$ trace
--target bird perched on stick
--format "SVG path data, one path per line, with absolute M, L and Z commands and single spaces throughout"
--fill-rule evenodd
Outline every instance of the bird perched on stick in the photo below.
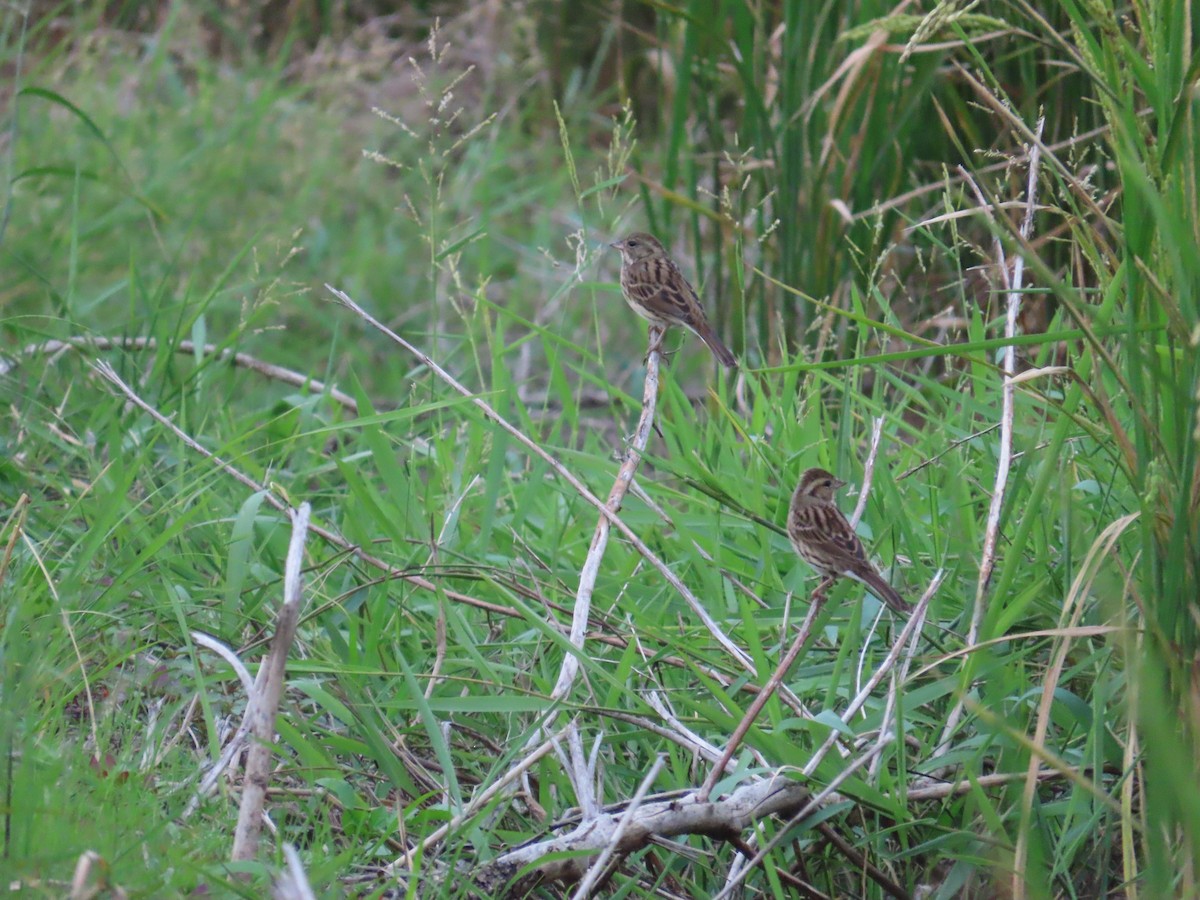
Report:
M 792 497 L 787 522 L 787 533 L 798 555 L 826 578 L 848 577 L 864 584 L 880 599 L 896 611 L 907 614 L 913 609 L 883 578 L 868 559 L 861 542 L 847 519 L 834 502 L 834 492 L 847 483 L 820 468 L 809 468 L 802 474 Z
M 637 232 L 610 245 L 621 253 L 622 263 L 620 282 L 625 300 L 634 311 L 653 324 L 662 326 L 681 325 L 701 338 L 721 364 L 727 368 L 736 366 L 736 358 L 716 335 L 706 316 L 697 294 L 660 242 L 650 234 Z

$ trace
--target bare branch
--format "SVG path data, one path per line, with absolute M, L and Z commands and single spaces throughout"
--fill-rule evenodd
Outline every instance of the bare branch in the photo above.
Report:
M 614 512 L 571 472 L 550 453 L 510 423 L 485 401 L 471 392 L 430 357 L 384 325 L 360 307 L 345 293 L 327 284 L 326 288 L 348 309 L 417 358 L 444 382 L 466 398 L 487 417 L 539 458 L 546 462 L 553 471 L 594 507 L 627 539 L 630 544 L 680 595 L 721 646 L 749 672 L 755 671 L 752 659 L 724 634 L 696 596 L 658 555 Z
M 604 507 L 605 513 L 599 517 L 590 547 L 579 577 L 569 639 L 573 646 L 582 649 L 591 610 L 591 600 L 611 529 L 610 516 L 615 516 L 621 508 L 624 498 L 632 483 L 653 429 L 659 382 L 662 328 L 652 325 L 649 331 L 649 351 L 646 358 L 646 372 L 643 395 L 642 411 L 637 426 Z M 568 652 L 563 659 L 558 677 L 550 696 L 553 701 L 566 696 L 579 671 L 579 656 Z
M 260 360 L 248 354 L 204 343 L 199 349 L 206 356 L 219 358 L 236 366 L 257 372 L 271 379 L 294 386 L 308 389 L 317 394 L 327 393 L 336 403 L 357 414 L 357 403 L 353 398 L 341 391 L 303 373 Z M 61 340 L 49 340 L 27 345 L 13 356 L 0 359 L 0 375 L 6 375 L 22 363 L 25 358 L 37 355 L 55 355 L 69 349 L 102 351 L 114 349 L 135 350 L 159 350 L 159 341 L 151 337 L 133 337 L 115 338 L 100 336 L 72 336 Z M 196 355 L 197 345 L 192 340 L 182 340 L 168 347 L 172 352 Z
M 572 900 L 586 900 L 618 847 L 631 826 L 649 788 L 653 784 L 664 764 L 664 755 L 658 754 L 650 770 L 639 785 L 627 808 L 621 817 L 608 843 L 594 862 L 589 867 L 587 872 L 577 887 Z
M 624 825 L 623 836 L 617 841 L 612 840 L 625 816 L 607 812 L 597 818 L 581 822 L 570 832 L 515 849 L 486 864 L 475 877 L 476 884 L 490 896 L 512 895 L 523 896 L 537 885 L 582 878 L 592 856 L 613 845 L 615 853 L 626 855 L 648 845 L 655 838 L 668 838 L 686 834 L 706 834 L 722 839 L 743 831 L 759 819 L 775 815 L 788 815 L 804 806 L 812 794 L 806 786 L 790 778 L 778 777 L 744 786 L 725 798 L 711 802 L 698 802 L 695 797 L 686 796 L 642 804 Z M 515 884 L 512 879 L 522 868 L 530 869 Z
M 752 702 L 729 740 L 720 760 L 712 769 L 696 796 L 701 802 L 707 801 L 729 762 L 760 712 L 781 682 L 810 636 L 815 620 L 825 601 L 825 592 L 832 583 L 832 579 L 824 579 L 810 595 L 810 608 L 793 643 L 762 689 Z
M 196 452 L 215 463 L 222 471 L 251 490 L 263 493 L 265 502 L 273 508 L 290 516 L 294 516 L 294 510 L 268 486 L 255 481 L 204 447 L 143 399 L 127 385 L 107 362 L 97 360 L 92 363 L 94 369 L 123 393 L 127 398 Z M 432 581 L 415 573 L 395 568 L 331 531 L 318 525 L 311 525 L 310 530 L 324 541 L 352 555 L 362 562 L 385 573 L 390 577 L 400 579 L 431 592 L 439 591 L 449 599 L 507 617 L 522 618 L 524 613 L 517 610 L 434 585 Z
M 856 526 L 864 513 L 870 492 L 875 464 L 880 446 L 884 421 L 883 417 L 876 417 L 873 421 L 870 447 L 864 468 L 864 472 L 855 508 L 849 519 L 851 526 Z
M 284 598 L 276 619 L 276 627 L 270 650 L 259 671 L 247 713 L 253 738 L 247 757 L 241 802 L 231 858 L 235 861 L 252 859 L 256 856 L 271 765 L 278 705 L 283 693 L 287 661 L 298 623 L 303 599 L 301 577 L 304 548 L 311 510 L 309 504 L 303 502 L 294 517 L 292 535 L 285 563 Z

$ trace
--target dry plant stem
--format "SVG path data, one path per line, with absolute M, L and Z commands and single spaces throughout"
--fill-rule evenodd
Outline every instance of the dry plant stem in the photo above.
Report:
M 753 661 L 718 626 L 695 595 L 626 523 L 551 454 L 501 416 L 483 400 L 472 393 L 426 354 L 392 331 L 360 307 L 345 293 L 327 284 L 326 288 L 348 309 L 417 358 L 443 381 L 465 397 L 491 420 L 546 463 L 578 493 L 616 527 L 640 555 L 675 589 L 722 647 L 748 671 L 753 672 Z
M 858 498 L 855 509 L 849 519 L 851 526 L 857 525 L 865 510 L 872 483 L 873 473 L 881 442 L 882 430 L 884 422 L 883 416 L 873 420 L 871 441 Z
M 610 517 L 619 512 L 641 460 L 654 424 L 664 328 L 653 325 L 649 329 L 642 411 L 637 426 L 597 524 L 589 550 L 580 572 L 568 639 L 573 647 L 583 650 L 591 611 L 591 600 L 611 531 Z M 583 756 L 577 730 L 573 723 L 568 728 L 568 740 L 571 750 L 571 764 L 564 765 L 586 819 L 594 816 L 598 809 L 593 781 L 585 766 L 581 765 Z M 580 671 L 580 659 L 576 653 L 566 653 L 563 657 L 558 677 L 550 696 L 553 701 L 567 697 Z
M 918 650 L 921 625 L 919 624 L 908 643 L 908 650 L 903 656 L 903 661 L 893 681 L 891 688 L 888 692 L 884 709 L 880 720 L 879 729 L 881 733 L 889 731 L 896 713 L 896 709 L 900 701 L 901 686 L 907 682 L 914 658 Z M 882 763 L 882 756 L 877 756 L 872 762 L 869 768 L 869 773 L 872 783 L 877 776 Z M 922 609 L 918 614 L 923 618 L 926 610 Z
M 532 750 L 516 765 L 484 790 L 473 796 L 462 812 L 421 840 L 417 846 L 394 861 L 388 869 L 389 876 L 394 877 L 399 870 L 412 868 L 413 861 L 474 815 L 495 797 L 523 776 L 534 764 L 553 751 L 556 741 L 562 736 L 562 732 L 552 736 Z
M 1013 773 L 993 773 L 969 778 L 964 776 L 953 782 L 942 782 L 911 788 L 905 793 L 909 803 L 917 803 L 935 800 L 940 800 L 969 793 L 976 789 L 1003 785 L 1029 778 L 1027 773 L 1011 772 Z M 1062 772 L 1049 768 L 1041 768 L 1035 773 L 1034 780 L 1040 783 L 1061 780 L 1065 777 Z
M 841 770 L 830 783 L 817 794 L 809 797 L 808 801 L 779 828 L 774 837 L 763 846 L 755 856 L 739 866 L 736 862 L 722 890 L 713 900 L 720 900 L 730 897 L 736 888 L 758 864 L 762 862 L 768 853 L 788 838 L 791 828 L 820 808 L 836 791 L 839 786 L 850 778 L 858 769 L 867 764 L 884 749 L 890 739 L 890 735 L 880 734 L 878 740 L 864 753 Z M 890 891 L 895 897 L 907 899 L 909 895 L 901 889 L 898 893 Z
M 1135 512 L 1122 517 L 1106 527 L 1090 548 L 1068 592 L 1060 618 L 1060 626 L 1069 631 L 1076 627 L 1085 610 L 1085 601 L 1099 568 L 1099 561 L 1109 558 L 1112 548 L 1123 533 L 1141 514 Z M 1012 895 L 1015 899 L 1027 896 L 1027 889 L 1018 874 L 1024 872 L 1028 863 L 1030 826 L 1035 792 L 1037 785 L 1036 775 L 1040 767 L 1039 758 L 1031 753 L 1022 797 L 1020 822 L 1013 860 Z M 1049 666 L 1042 680 L 1042 696 L 1038 706 L 1036 723 L 1032 744 L 1043 748 L 1050 721 L 1052 703 L 1073 642 L 1067 635 L 1059 639 Z
M 791 779 L 779 778 L 755 782 L 738 789 L 725 798 L 709 803 L 690 802 L 686 797 L 643 803 L 624 826 L 623 837 L 616 844 L 615 853 L 628 854 L 648 845 L 655 838 L 669 838 L 687 834 L 702 834 L 721 839 L 745 829 L 761 818 L 777 815 L 788 815 L 804 806 L 811 795 L 810 789 Z M 580 878 L 587 867 L 588 855 L 600 852 L 613 843 L 612 837 L 624 816 L 605 813 L 595 819 L 582 822 L 569 832 L 517 848 L 494 859 L 482 868 L 475 880 L 483 888 L 504 886 L 522 868 L 530 869 L 518 884 L 509 887 L 518 897 L 526 886 Z
M 69 900 L 81 900 L 98 896 L 104 889 L 109 887 L 107 875 L 108 866 L 103 857 L 93 850 L 88 850 L 83 852 L 77 860 L 73 873 Z M 93 883 L 93 870 L 98 870 L 99 876 L 95 880 L 98 884 Z M 123 896 L 119 889 L 112 892 L 116 896 Z
M 612 527 L 610 517 L 619 512 L 639 466 L 653 428 L 658 390 L 663 328 L 653 324 L 649 330 L 649 350 L 647 354 L 642 410 L 638 423 L 604 507 L 606 513 L 599 517 L 590 547 L 579 577 L 569 638 L 572 645 L 582 650 L 589 619 L 593 592 Z M 564 655 L 558 678 L 550 696 L 552 700 L 559 700 L 567 695 L 579 671 L 579 656 L 569 653 Z
M 713 767 L 696 796 L 698 802 L 707 802 L 718 780 L 724 773 L 727 766 L 759 714 L 795 661 L 804 645 L 810 637 L 815 620 L 826 600 L 826 592 L 833 583 L 833 579 L 823 579 L 810 596 L 810 608 L 792 645 L 766 683 L 752 702 L 730 738 L 719 762 Z
M 650 770 L 639 785 L 627 808 L 621 817 L 608 843 L 591 865 L 572 896 L 572 900 L 587 900 L 609 861 L 615 853 L 649 790 L 664 765 L 664 757 L 659 753 Z
M 274 380 L 298 387 L 306 387 L 318 395 L 327 392 L 333 401 L 357 414 L 357 403 L 352 397 L 335 388 L 327 388 L 326 384 L 303 373 L 265 362 L 247 354 L 205 343 L 200 349 L 207 356 L 216 356 L 237 366 L 257 372 Z M 53 355 L 68 349 L 84 349 L 100 351 L 114 349 L 137 350 L 159 350 L 157 339 L 146 337 L 111 338 L 107 337 L 73 336 L 60 340 L 49 340 L 28 345 L 20 350 L 14 358 L 0 359 L 0 375 L 4 375 L 16 368 L 24 357 L 46 354 Z M 192 340 L 182 340 L 170 347 L 174 352 L 195 355 L 197 346 Z
M 294 510 L 268 487 L 255 481 L 201 445 L 133 391 L 107 362 L 97 360 L 92 363 L 94 369 L 103 377 L 114 385 L 133 403 L 170 431 L 190 448 L 211 461 L 226 474 L 253 491 L 263 493 L 265 501 L 273 508 L 290 516 L 294 514 Z M 440 590 L 449 599 L 507 617 L 521 618 L 523 614 L 518 611 L 455 591 L 440 589 L 427 578 L 397 569 L 349 542 L 340 536 L 318 525 L 312 525 L 309 530 L 328 543 L 352 555 L 360 561 L 393 577 L 432 592 Z
M 194 631 L 189 634 L 195 643 L 208 649 L 215 653 L 227 662 L 238 677 L 247 696 L 253 695 L 254 687 L 254 681 L 248 670 L 241 660 L 229 646 L 202 632 Z
M 316 900 L 315 894 L 308 881 L 301 858 L 295 848 L 289 843 L 284 843 L 282 848 L 287 867 L 284 873 L 276 881 L 273 887 L 272 896 L 273 900 Z
M 565 751 L 557 740 L 555 752 L 574 789 L 576 801 L 581 811 L 582 819 L 589 820 L 599 814 L 600 807 L 595 794 L 595 774 L 583 749 L 582 741 L 575 720 L 567 724 L 564 733 L 567 746 Z
M 911 636 L 917 633 L 923 623 L 927 607 L 932 597 L 936 592 L 945 574 L 943 570 L 939 570 L 935 575 L 933 580 L 920 599 L 909 620 L 895 640 L 887 656 L 841 715 L 842 722 L 849 721 L 867 701 L 874 689 L 891 670 L 902 654 L 905 645 Z M 801 771 L 806 776 L 811 776 L 830 749 L 838 740 L 840 736 L 837 731 L 832 731 Z
M 303 597 L 301 571 L 311 509 L 308 503 L 302 503 L 293 519 L 293 529 L 285 565 L 283 602 L 277 616 L 275 632 L 267 658 L 261 666 L 247 713 L 253 738 L 247 757 L 242 797 L 231 857 L 233 861 L 250 860 L 256 856 L 266 793 L 269 781 L 278 705 L 283 692 L 287 660 L 299 621 Z
M 995 481 L 986 524 L 985 539 L 973 613 L 967 639 L 967 643 L 974 643 L 977 639 L 984 612 L 984 600 L 994 567 L 1000 519 L 1011 462 L 1014 424 L 1014 401 L 1015 391 L 1012 381 L 1015 371 L 1015 347 L 1010 343 L 1005 349 L 1002 366 L 1003 373 L 1000 450 Z M 997 238 L 998 261 L 1008 292 L 1005 338 L 1010 340 L 1016 336 L 1017 322 L 1021 306 L 1021 292 L 1023 281 L 1024 256 L 1018 254 L 1014 261 L 1010 278 L 1007 260 Z M 1036 142 L 1031 150 L 1026 193 L 1026 214 L 1020 229 L 1022 242 L 1028 244 L 1036 198 L 1040 142 L 1044 119 L 1039 119 L 1036 128 Z
M 977 643 L 986 608 L 987 590 L 994 567 L 1000 519 L 1012 457 L 1014 402 L 1015 349 L 1011 343 L 1005 349 L 1002 365 L 1003 376 L 999 458 L 985 529 L 985 535 L 975 599 L 966 641 L 968 646 Z M 1018 254 L 1010 276 L 1008 265 L 1000 239 L 996 236 L 997 260 L 1008 291 L 1005 337 L 1011 340 L 1016 334 L 1017 319 L 1020 310 L 1024 263 L 1024 257 Z M 1028 244 L 1035 205 L 1044 120 L 1039 118 L 1029 155 L 1026 195 L 1026 213 L 1020 228 L 1021 242 Z M 957 729 L 964 709 L 961 697 L 948 716 L 938 746 L 945 747 Z M 982 207 L 987 210 L 987 204 L 977 184 L 964 172 Z

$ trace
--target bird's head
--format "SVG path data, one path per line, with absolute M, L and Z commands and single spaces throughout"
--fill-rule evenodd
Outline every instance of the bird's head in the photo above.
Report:
M 650 234 L 642 232 L 635 232 L 622 240 L 614 242 L 609 245 L 620 252 L 624 262 L 630 262 L 649 257 L 665 255 L 665 250 L 662 244 Z
M 836 491 L 847 483 L 825 470 L 813 467 L 802 473 L 795 492 L 795 497 L 822 502 L 831 502 Z

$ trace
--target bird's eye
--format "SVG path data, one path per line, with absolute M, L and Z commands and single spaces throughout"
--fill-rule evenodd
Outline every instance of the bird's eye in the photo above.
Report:
M 638 241 L 632 239 L 627 241 L 627 245 L 631 247 L 634 247 L 638 245 Z

